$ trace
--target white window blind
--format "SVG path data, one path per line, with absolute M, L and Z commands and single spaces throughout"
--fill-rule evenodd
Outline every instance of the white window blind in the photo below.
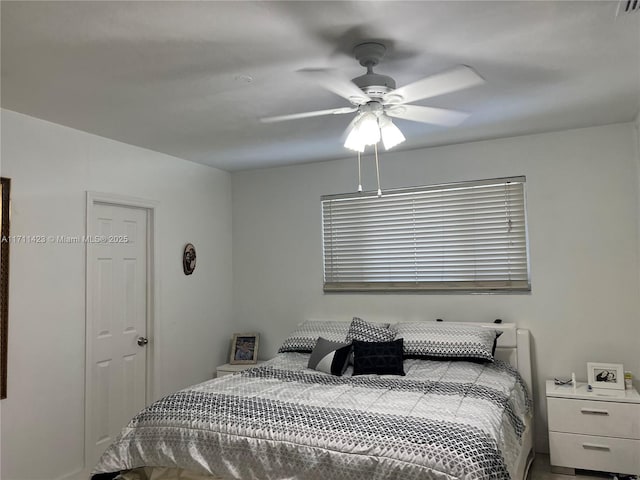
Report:
M 386 191 L 381 198 L 375 192 L 322 196 L 324 270 L 324 290 L 328 292 L 351 291 L 471 291 L 530 291 L 524 183 L 524 176 Z

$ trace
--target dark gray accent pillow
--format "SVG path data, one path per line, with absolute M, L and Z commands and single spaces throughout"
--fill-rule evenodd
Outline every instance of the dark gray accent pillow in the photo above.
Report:
M 403 339 L 400 338 L 389 342 L 364 342 L 356 340 L 353 341 L 354 359 L 354 368 L 353 375 L 371 374 L 384 375 L 382 374 L 399 375 L 404 376 L 405 374 L 403 367 Z
M 351 349 L 351 345 L 340 342 L 332 341 L 319 337 L 309 359 L 308 368 L 338 376 L 343 375 L 348 365 Z

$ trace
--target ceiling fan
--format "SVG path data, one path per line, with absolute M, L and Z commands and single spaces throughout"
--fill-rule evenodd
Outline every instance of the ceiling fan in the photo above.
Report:
M 469 116 L 467 112 L 425 106 L 411 105 L 412 102 L 460 90 L 484 83 L 484 79 L 469 66 L 461 65 L 398 88 L 393 78 L 373 72 L 373 67 L 379 64 L 386 51 L 386 46 L 378 42 L 366 42 L 357 45 L 354 49 L 355 58 L 368 70 L 365 74 L 350 80 L 340 76 L 327 69 L 304 69 L 297 72 L 328 90 L 348 100 L 352 105 L 347 107 L 260 118 L 263 123 L 270 123 L 318 116 L 357 113 L 347 129 L 345 147 L 358 151 L 363 152 L 366 145 L 375 145 L 381 140 L 387 150 L 405 140 L 403 134 L 393 123 L 391 117 L 413 121 L 445 126 L 454 126 L 459 124 Z

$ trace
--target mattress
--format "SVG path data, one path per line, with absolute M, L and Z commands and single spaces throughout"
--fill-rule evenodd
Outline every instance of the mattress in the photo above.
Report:
M 503 479 L 512 479 L 522 450 L 522 437 L 533 405 L 517 370 L 503 362 L 485 363 L 407 359 L 404 363 L 406 376 L 377 375 L 335 376 L 307 369 L 309 354 L 283 353 L 259 367 L 187 388 L 155 402 L 132 419 L 120 436 L 105 452 L 94 470 L 94 474 L 125 471 L 142 467 L 164 467 L 228 479 L 259 480 L 297 479 L 301 480 L 342 479 L 348 480 Z

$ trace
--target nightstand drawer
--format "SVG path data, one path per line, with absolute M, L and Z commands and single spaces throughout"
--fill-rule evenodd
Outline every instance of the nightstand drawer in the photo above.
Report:
M 547 398 L 548 410 L 548 423 L 550 431 L 557 432 L 573 433 L 633 439 L 640 439 L 640 405 L 636 404 L 556 398 Z
M 616 438 L 581 435 L 553 432 L 549 432 L 550 452 L 551 465 L 574 468 L 630 474 L 637 474 L 640 470 L 640 440 L 632 440 Z

